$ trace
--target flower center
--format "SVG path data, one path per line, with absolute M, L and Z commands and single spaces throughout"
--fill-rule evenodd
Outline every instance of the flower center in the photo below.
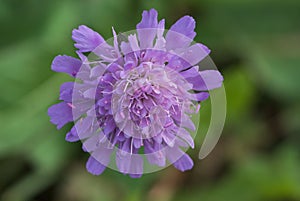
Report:
M 115 121 L 119 128 L 123 131 L 125 135 L 141 139 L 146 139 L 154 137 L 158 135 L 168 127 L 179 122 L 181 118 L 181 109 L 185 102 L 185 94 L 188 93 L 185 89 L 187 82 L 176 72 L 164 66 L 154 64 L 150 62 L 143 62 L 136 68 L 122 72 L 122 79 L 116 82 L 114 86 L 114 93 L 112 97 L 112 110 Z

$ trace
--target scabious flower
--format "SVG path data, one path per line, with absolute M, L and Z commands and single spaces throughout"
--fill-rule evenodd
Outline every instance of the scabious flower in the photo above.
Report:
M 137 24 L 135 33 L 117 35 L 113 28 L 113 38 L 111 44 L 96 32 L 84 25 L 73 30 L 72 35 L 79 59 L 68 56 L 57 56 L 52 63 L 52 70 L 66 73 L 75 78 L 75 81 L 62 84 L 59 98 L 61 102 L 47 109 L 52 122 L 59 129 L 68 123 L 74 121 L 74 125 L 66 136 L 66 140 L 72 142 L 82 140 L 83 150 L 90 153 L 86 166 L 88 171 L 95 175 L 99 175 L 111 164 L 115 164 L 119 171 L 132 177 L 140 177 L 145 171 L 145 163 L 164 168 L 169 162 L 182 172 L 193 168 L 193 160 L 183 151 L 189 147 L 194 148 L 194 141 L 189 131 L 197 129 L 190 116 L 199 112 L 200 102 L 208 98 L 210 94 L 206 91 L 222 86 L 223 79 L 220 73 L 215 70 L 199 71 L 197 64 L 210 54 L 210 50 L 202 44 L 193 42 L 195 35 L 195 20 L 189 16 L 185 16 L 180 19 L 165 33 L 165 20 L 158 21 L 156 10 L 143 11 L 141 22 Z M 116 160 L 111 160 L 114 155 Z

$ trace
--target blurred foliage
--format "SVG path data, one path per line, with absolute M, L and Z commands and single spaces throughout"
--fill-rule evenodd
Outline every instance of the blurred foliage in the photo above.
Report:
M 0 92 L 0 120 L 1 124 L 0 143 L 0 199 L 6 201 L 58 201 L 62 200 L 83 201 L 106 201 L 123 200 L 127 201 L 148 200 L 166 201 L 171 200 L 191 200 L 218 201 L 222 200 L 293 201 L 300 200 L 300 175 L 298 170 L 300 165 L 299 149 L 300 115 L 300 25 L 300 2 L 296 0 L 247 0 L 243 1 L 233 0 L 175 0 L 171 1 L 149 0 L 54 0 L 50 1 L 28 0 L 0 0 Z M 135 180 L 111 170 L 98 177 L 88 174 L 85 169 L 85 162 L 88 155 L 81 152 L 80 142 L 72 144 L 64 141 L 64 135 L 70 126 L 58 131 L 50 123 L 46 113 L 48 107 L 57 101 L 60 84 L 71 78 L 50 71 L 51 60 L 58 54 L 75 55 L 71 35 L 71 30 L 81 24 L 85 24 L 100 32 L 106 38 L 111 38 L 111 26 L 120 32 L 134 29 L 141 16 L 142 10 L 152 8 L 158 9 L 160 18 L 166 18 L 168 27 L 184 14 L 192 15 L 197 21 L 197 33 L 196 40 L 208 45 L 212 50 L 211 56 L 220 70 L 224 74 L 228 103 L 227 123 L 220 141 L 215 149 L 206 159 L 199 161 L 197 157 L 205 131 L 209 125 L 210 105 L 208 101 L 203 104 L 199 134 L 196 138 L 196 149 L 188 151 L 194 156 L 195 168 L 187 173 L 180 173 L 171 167 L 160 172 L 144 175 L 141 179 Z

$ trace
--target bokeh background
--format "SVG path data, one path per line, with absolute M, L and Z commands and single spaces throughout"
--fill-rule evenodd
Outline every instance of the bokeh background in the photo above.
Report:
M 0 0 L 0 199 L 4 201 L 128 201 L 150 200 L 163 201 L 229 201 L 300 201 L 300 196 L 300 120 L 300 0 L 169 0 L 53 0 L 49 1 L 33 0 Z M 51 72 L 50 67 L 52 59 L 60 53 L 75 56 L 71 33 L 72 29 L 82 24 L 88 25 L 99 32 L 106 38 L 110 38 L 112 25 L 119 32 L 132 30 L 141 18 L 142 10 L 153 7 L 159 11 L 159 18 L 166 18 L 168 27 L 180 17 L 186 14 L 192 15 L 197 23 L 197 32 L 196 41 L 204 43 L 212 49 L 212 58 L 224 76 L 228 102 L 228 110 L 226 124 L 221 138 L 217 146 L 209 156 L 203 160 L 198 160 L 197 156 L 210 118 L 210 102 L 206 101 L 202 108 L 199 134 L 196 139 L 196 148 L 189 151 L 195 162 L 194 169 L 183 174 L 171 167 L 159 172 L 145 175 L 140 179 L 133 179 L 108 169 L 102 176 L 93 176 L 86 172 L 85 163 L 89 155 L 82 152 L 80 143 L 69 143 L 64 141 L 65 133 L 72 125 L 65 126 L 61 131 L 57 131 L 54 125 L 50 124 L 47 114 L 47 108 L 58 101 L 59 85 L 71 78 L 62 74 Z

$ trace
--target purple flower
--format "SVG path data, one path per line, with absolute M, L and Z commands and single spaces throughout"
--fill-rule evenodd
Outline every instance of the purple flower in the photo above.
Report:
M 83 150 L 91 154 L 86 165 L 88 171 L 95 175 L 101 174 L 107 166 L 115 166 L 121 172 L 135 178 L 150 170 L 144 164 L 148 164 L 161 167 L 171 164 L 182 172 L 193 168 L 193 160 L 184 152 L 188 147 L 194 148 L 194 140 L 189 132 L 197 129 L 190 116 L 199 112 L 200 102 L 209 97 L 208 90 L 220 87 L 223 81 L 221 74 L 215 70 L 199 71 L 198 63 L 208 56 L 210 50 L 202 44 L 193 42 L 195 35 L 195 20 L 189 16 L 185 16 L 178 20 L 165 34 L 165 21 L 157 19 L 158 14 L 156 10 L 143 11 L 141 22 L 136 26 L 136 33 L 117 35 L 113 28 L 113 38 L 111 42 L 105 41 L 98 33 L 83 25 L 71 32 L 80 59 L 64 56 L 57 56 L 52 63 L 52 71 L 67 73 L 76 78 L 76 81 L 64 83 L 60 90 L 60 102 L 47 110 L 52 122 L 59 129 L 67 123 L 74 121 L 74 126 L 66 136 L 66 140 L 72 142 L 81 140 Z M 83 53 L 90 53 L 87 58 Z M 111 160 L 114 156 L 115 160 Z

